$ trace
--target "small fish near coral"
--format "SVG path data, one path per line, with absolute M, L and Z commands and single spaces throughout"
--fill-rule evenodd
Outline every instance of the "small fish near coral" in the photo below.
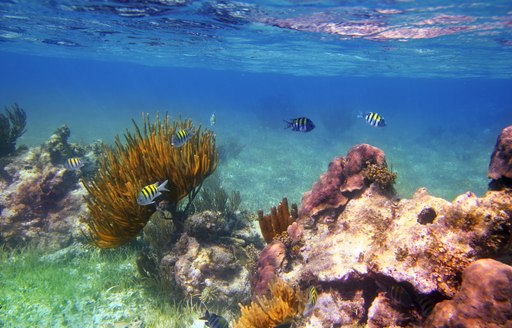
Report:
M 311 286 L 308 291 L 308 302 L 305 309 L 304 310 L 303 315 L 304 317 L 310 315 L 315 306 L 317 301 L 318 295 L 315 286 Z
M 177 148 L 181 147 L 192 138 L 194 134 L 192 128 L 187 129 L 177 130 L 173 136 L 172 137 L 172 146 L 177 147 Z
M 309 118 L 305 117 L 300 117 L 298 118 L 290 119 L 290 121 L 283 120 L 285 121 L 287 125 L 285 128 L 291 128 L 292 131 L 303 132 L 308 132 L 312 131 L 315 127 L 315 125 Z
M 74 171 L 78 170 L 84 166 L 84 164 L 80 158 L 72 157 L 74 158 L 68 158 L 64 164 L 64 166 L 67 170 L 71 170 Z
M 406 309 L 411 309 L 414 305 L 411 295 L 407 292 L 405 288 L 397 284 L 391 283 L 384 283 L 377 280 L 375 282 L 380 289 L 385 292 L 387 297 L 396 304 Z
M 362 118 L 370 125 L 374 127 L 384 127 L 386 126 L 386 122 L 384 118 L 379 114 L 374 112 L 369 112 L 364 115 L 364 117 L 362 113 L 357 116 L 361 118 Z
M 227 320 L 223 317 L 214 313 L 210 313 L 207 309 L 205 315 L 200 318 L 200 320 L 204 320 L 208 321 L 204 324 L 208 327 L 213 328 L 228 328 L 229 324 Z
M 156 183 L 143 187 L 142 189 L 139 193 L 137 199 L 137 204 L 144 206 L 148 205 L 153 204 L 155 199 L 160 196 L 162 191 L 170 191 L 164 187 L 167 185 L 168 180 L 166 180 L 161 184 L 159 185 L 157 181 Z

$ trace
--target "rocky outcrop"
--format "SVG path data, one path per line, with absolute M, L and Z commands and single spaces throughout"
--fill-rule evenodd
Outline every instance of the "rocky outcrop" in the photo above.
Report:
M 319 181 L 314 184 L 311 191 L 304 194 L 299 212 L 299 216 L 302 218 L 306 217 L 315 221 L 332 220 L 341 212 L 350 199 L 357 195 L 365 186 L 365 180 L 364 169 L 368 163 L 374 163 L 382 166 L 386 165 L 384 154 L 380 149 L 366 144 L 362 144 L 354 147 L 347 153 L 346 157 L 337 157 L 332 160 L 328 167 L 327 172 L 321 175 Z
M 481 259 L 473 263 L 463 272 L 461 289 L 455 294 L 452 300 L 447 300 L 437 304 L 426 324 L 426 326 L 435 328 L 440 327 L 512 327 L 512 267 L 491 259 Z
M 489 188 L 498 190 L 504 187 L 512 187 L 512 125 L 503 129 L 498 138 L 492 154 L 488 172 L 488 177 L 492 179 Z
M 250 282 L 255 272 L 258 249 L 262 248 L 262 240 L 252 229 L 244 213 L 225 213 L 209 211 L 204 211 L 188 217 L 184 223 L 184 232 L 174 231 L 179 235 L 179 239 L 169 250 L 156 252 L 163 254 L 159 261 L 160 280 L 164 286 L 169 286 L 187 297 L 196 297 L 206 304 L 224 307 L 235 306 L 240 302 L 244 302 L 250 299 Z M 168 240 L 174 238 L 167 235 Z
M 359 156 L 360 160 L 353 161 L 337 158 L 331 163 L 328 170 L 304 197 L 298 222 L 303 228 L 303 245 L 287 270 L 282 267 L 273 268 L 276 273 L 291 284 L 300 286 L 306 291 L 312 284 L 319 290 L 318 303 L 313 311 L 304 318 L 299 327 L 320 327 L 364 323 L 371 327 L 422 325 L 437 303 L 455 297 L 460 287 L 464 270 L 473 262 L 481 258 L 492 257 L 506 257 L 512 255 L 512 194 L 509 190 L 489 191 L 481 198 L 470 192 L 459 196 L 452 202 L 429 195 L 427 189 L 421 188 L 409 199 L 394 198 L 393 194 L 361 178 L 362 170 L 352 169 L 346 173 L 345 169 L 357 167 L 369 158 L 384 163 L 383 152 L 366 144 L 363 149 L 371 149 L 373 156 Z M 290 258 L 287 254 L 272 259 Z M 259 263 L 268 255 L 264 251 Z M 349 154 L 362 147 L 358 146 L 353 148 Z M 346 185 L 355 186 L 348 191 Z M 342 202 L 334 201 L 344 198 Z
M 99 145 L 95 144 L 91 146 L 83 147 L 67 144 L 67 138 L 59 137 L 64 128 L 59 128 L 43 146 L 20 151 L 14 156 L 2 159 L 4 166 L 0 175 L 0 210 L 1 214 L 0 227 L 0 244 L 10 248 L 25 246 L 30 243 L 40 247 L 56 249 L 69 245 L 75 238 L 81 238 L 79 227 L 80 216 L 86 215 L 87 210 L 83 203 L 83 198 L 85 191 L 78 182 L 82 172 L 66 170 L 63 165 L 65 156 L 75 153 L 59 153 L 59 150 L 68 150 L 75 149 L 90 158 L 86 165 L 92 170 L 94 166 Z M 61 163 L 55 162 L 55 158 L 59 158 Z

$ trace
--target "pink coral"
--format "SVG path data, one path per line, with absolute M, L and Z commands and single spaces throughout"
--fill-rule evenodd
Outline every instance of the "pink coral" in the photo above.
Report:
M 275 240 L 267 245 L 260 254 L 258 262 L 258 266 L 256 275 L 253 281 L 253 298 L 264 295 L 269 291 L 269 283 L 273 281 L 276 277 L 276 270 L 280 268 L 284 260 L 286 252 L 285 245 L 281 241 Z
M 362 190 L 365 185 L 362 171 L 368 161 L 382 166 L 386 165 L 384 153 L 380 149 L 367 144 L 361 144 L 351 148 L 345 157 L 336 157 L 329 165 L 327 172 L 321 175 L 319 180 L 313 185 L 312 190 L 304 194 L 299 214 L 300 218 L 307 217 L 312 217 L 316 219 L 326 216 L 335 217 L 341 212 L 349 200 L 354 196 L 356 192 Z
M 512 267 L 497 261 L 490 259 L 481 259 L 471 264 L 463 273 L 463 280 L 461 288 L 452 300 L 443 301 L 435 307 L 433 312 L 426 323 L 427 327 L 510 327 L 512 323 L 511 312 L 512 314 L 512 305 L 510 301 L 512 297 Z
M 512 179 L 512 125 L 503 129 L 498 138 L 491 157 L 491 161 L 489 167 L 488 174 L 489 178 L 495 180 L 508 179 Z

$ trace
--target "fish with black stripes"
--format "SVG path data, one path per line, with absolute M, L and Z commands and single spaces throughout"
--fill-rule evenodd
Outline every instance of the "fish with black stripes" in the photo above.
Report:
M 376 283 L 379 288 L 386 293 L 386 296 L 396 304 L 404 308 L 409 309 L 414 306 L 413 300 L 411 296 L 404 287 L 395 283 L 391 282 L 386 282 L 375 280 Z
M 305 309 L 304 308 L 303 315 L 304 317 L 309 315 L 313 310 L 316 304 L 318 298 L 318 294 L 316 289 L 315 286 L 311 286 L 308 291 L 308 302 Z
M 181 129 L 176 131 L 172 138 L 171 142 L 172 146 L 177 147 L 177 148 L 181 147 L 185 144 L 193 137 L 194 133 L 192 128 L 187 128 L 189 129 Z
M 424 319 L 425 318 L 428 317 L 433 310 L 436 304 L 431 298 L 425 295 L 422 295 L 418 296 L 416 301 L 419 306 L 420 313 Z
M 291 119 L 288 121 L 284 120 L 284 121 L 288 125 L 284 128 L 291 128 L 292 131 L 303 132 L 308 132 L 312 131 L 315 127 L 315 125 L 309 118 L 305 117 L 298 117 L 300 118 L 295 118 Z
M 72 158 L 68 158 L 64 164 L 64 167 L 68 170 L 76 171 L 77 170 L 78 170 L 85 165 L 84 164 L 80 158 L 74 157 Z
M 167 185 L 168 180 L 166 180 L 161 184 L 159 186 L 158 182 L 146 186 L 142 188 L 142 189 L 139 193 L 137 199 L 137 204 L 144 206 L 149 205 L 154 203 L 156 198 L 162 195 L 162 191 L 170 191 L 164 187 Z
M 199 318 L 200 320 L 204 320 L 208 321 L 204 324 L 208 327 L 213 328 L 228 328 L 229 324 L 227 320 L 223 317 L 214 313 L 210 313 L 207 309 L 205 315 Z
M 370 125 L 374 127 L 384 127 L 386 126 L 386 122 L 383 116 L 378 113 L 374 112 L 368 112 L 370 113 L 366 113 L 363 117 L 362 113 L 358 116 L 364 118 L 365 121 Z

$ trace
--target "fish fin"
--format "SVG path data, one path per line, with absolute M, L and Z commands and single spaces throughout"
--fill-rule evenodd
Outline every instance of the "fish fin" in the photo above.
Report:
M 289 128 L 293 126 L 293 123 L 286 120 L 282 120 L 288 125 L 283 128 L 285 129 Z
M 358 115 L 357 113 L 357 118 L 363 118 L 364 116 L 363 117 L 363 112 L 359 111 Z
M 158 190 L 161 191 L 165 191 L 169 192 L 171 190 L 169 190 L 166 188 L 165 188 L 168 181 L 169 180 L 165 180 L 163 183 L 158 186 Z

